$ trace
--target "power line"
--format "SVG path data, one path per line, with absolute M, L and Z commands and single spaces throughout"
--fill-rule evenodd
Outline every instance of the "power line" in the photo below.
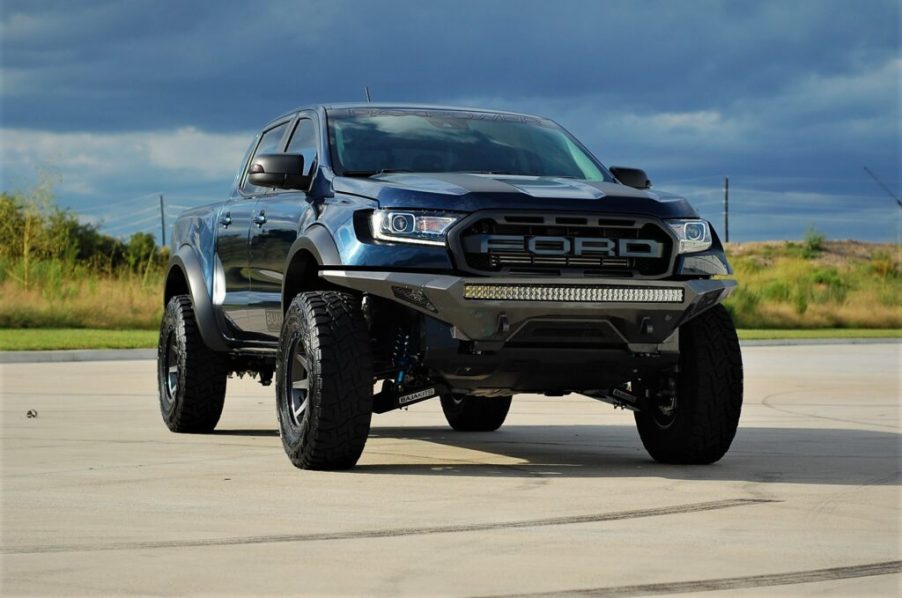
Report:
M 125 204 L 129 204 L 134 203 L 138 201 L 146 201 L 150 198 L 154 197 L 157 193 L 150 193 L 146 194 L 116 201 L 115 205 L 119 206 Z
M 95 215 L 107 213 L 112 213 L 116 215 L 114 217 L 135 215 L 158 209 L 155 205 L 149 205 L 142 208 L 131 210 L 115 209 L 111 211 L 110 206 L 99 206 L 95 208 L 91 208 L 73 211 L 76 214 L 80 214 Z
M 902 208 L 902 200 L 891 191 L 867 166 L 863 166 L 865 171 L 890 197 L 894 199 L 899 207 Z
M 140 227 L 141 225 L 148 224 L 152 222 L 156 222 L 158 219 L 158 215 L 154 215 L 136 221 L 126 222 L 110 227 L 105 225 L 101 227 L 109 232 L 110 231 L 118 230 L 130 227 Z

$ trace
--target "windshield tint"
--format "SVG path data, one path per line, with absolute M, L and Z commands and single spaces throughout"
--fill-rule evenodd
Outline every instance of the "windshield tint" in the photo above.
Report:
M 586 180 L 611 180 L 610 176 L 562 129 L 550 121 L 533 117 L 479 112 L 428 110 L 342 109 L 329 112 L 330 145 L 336 174 L 348 176 L 368 176 L 384 172 L 468 172 L 576 178 Z

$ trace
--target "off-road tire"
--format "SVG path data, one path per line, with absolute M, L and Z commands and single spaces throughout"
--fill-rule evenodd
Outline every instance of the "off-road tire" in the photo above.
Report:
M 302 469 L 339 470 L 353 467 L 361 455 L 369 433 L 373 403 L 373 385 L 372 358 L 369 335 L 359 302 L 352 294 L 334 291 L 305 292 L 294 298 L 285 315 L 280 337 L 276 374 L 277 409 L 282 442 L 287 455 L 295 466 Z
M 477 397 L 450 395 L 441 397 L 442 409 L 449 425 L 456 431 L 471 432 L 481 432 L 494 431 L 501 427 L 505 420 L 510 408 L 512 397 L 508 396 L 498 397 Z
M 665 415 L 653 408 L 643 410 L 635 414 L 635 419 L 642 442 L 649 454 L 658 462 L 674 464 L 711 464 L 722 458 L 729 448 L 735 436 L 739 421 L 743 397 L 743 367 L 737 335 L 729 312 L 719 304 L 679 328 L 680 357 L 676 388 L 676 403 L 671 415 Z
M 177 295 L 168 300 L 161 324 L 158 348 L 158 383 L 161 414 L 170 431 L 184 433 L 208 433 L 214 430 L 219 420 L 223 409 L 228 371 L 226 358 L 205 345 L 199 331 L 191 298 L 186 295 Z

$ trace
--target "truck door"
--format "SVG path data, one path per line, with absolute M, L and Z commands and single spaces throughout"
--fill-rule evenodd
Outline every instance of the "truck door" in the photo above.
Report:
M 259 197 L 256 201 L 250 234 L 250 268 L 251 302 L 247 324 L 249 331 L 274 338 L 278 337 L 282 322 L 282 313 L 281 297 L 285 266 L 289 251 L 300 231 L 308 225 L 313 213 L 307 200 L 307 194 L 302 191 L 284 191 Z M 316 168 L 318 140 L 318 129 L 312 115 L 302 114 L 294 126 L 285 152 L 304 155 L 305 172 L 309 174 Z
M 248 165 L 252 163 L 253 158 L 246 163 L 244 172 L 238 186 L 238 193 L 227 201 L 220 212 L 217 223 L 216 246 L 217 268 L 222 282 L 214 281 L 214 303 L 221 296 L 221 313 L 232 333 L 241 337 L 248 329 L 248 314 L 252 299 L 249 263 L 249 239 L 254 213 L 254 207 L 258 199 L 267 195 L 271 190 L 253 185 L 246 181 Z M 252 155 L 277 152 L 288 126 L 287 120 L 265 131 Z

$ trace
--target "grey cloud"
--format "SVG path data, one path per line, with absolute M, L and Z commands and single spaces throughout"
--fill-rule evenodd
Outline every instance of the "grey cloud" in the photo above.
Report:
M 4 0 L 0 19 L 2 126 L 22 131 L 116 135 L 153 134 L 192 127 L 202 133 L 246 135 L 275 114 L 304 103 L 363 99 L 363 85 L 370 85 L 377 100 L 458 103 L 541 113 L 556 119 L 579 136 L 605 162 L 646 166 L 661 185 L 692 179 L 708 182 L 730 173 L 755 193 L 809 193 L 823 198 L 822 204 L 801 202 L 791 219 L 804 219 L 805 209 L 826 209 L 833 197 L 848 210 L 864 194 L 871 203 L 885 200 L 860 167 L 868 164 L 898 191 L 900 154 L 899 3 L 892 0 L 719 2 L 611 1 L 559 0 L 555 2 L 442 0 L 433 2 L 265 1 L 46 1 Z M 170 183 L 182 195 L 212 200 L 229 181 L 199 183 L 159 166 L 142 175 L 92 181 L 102 198 L 129 197 Z M 91 172 L 72 172 L 67 176 L 90 186 Z M 92 196 L 71 189 L 68 201 L 89 201 Z
M 26 69 L 31 83 L 5 92 L 6 117 L 15 127 L 35 125 L 34 108 L 47 108 L 53 125 L 65 129 L 135 127 L 129 113 L 145 112 L 144 128 L 191 125 L 232 130 L 256 124 L 248 115 L 248 105 L 265 114 L 310 101 L 360 98 L 363 84 L 369 84 L 380 98 L 390 100 L 441 101 L 462 96 L 494 94 L 551 98 L 593 94 L 616 106 L 628 103 L 642 110 L 689 110 L 716 107 L 736 97 L 771 96 L 797 81 L 801 73 L 832 74 L 856 71 L 884 60 L 898 49 L 897 8 L 893 2 L 859 2 L 851 15 L 846 2 L 770 3 L 690 2 L 397 2 L 378 3 L 318 2 L 207 3 L 97 2 L 30 16 L 30 3 L 6 3 L 4 18 L 4 68 L 20 74 Z M 95 95 L 97 86 L 110 91 Z

